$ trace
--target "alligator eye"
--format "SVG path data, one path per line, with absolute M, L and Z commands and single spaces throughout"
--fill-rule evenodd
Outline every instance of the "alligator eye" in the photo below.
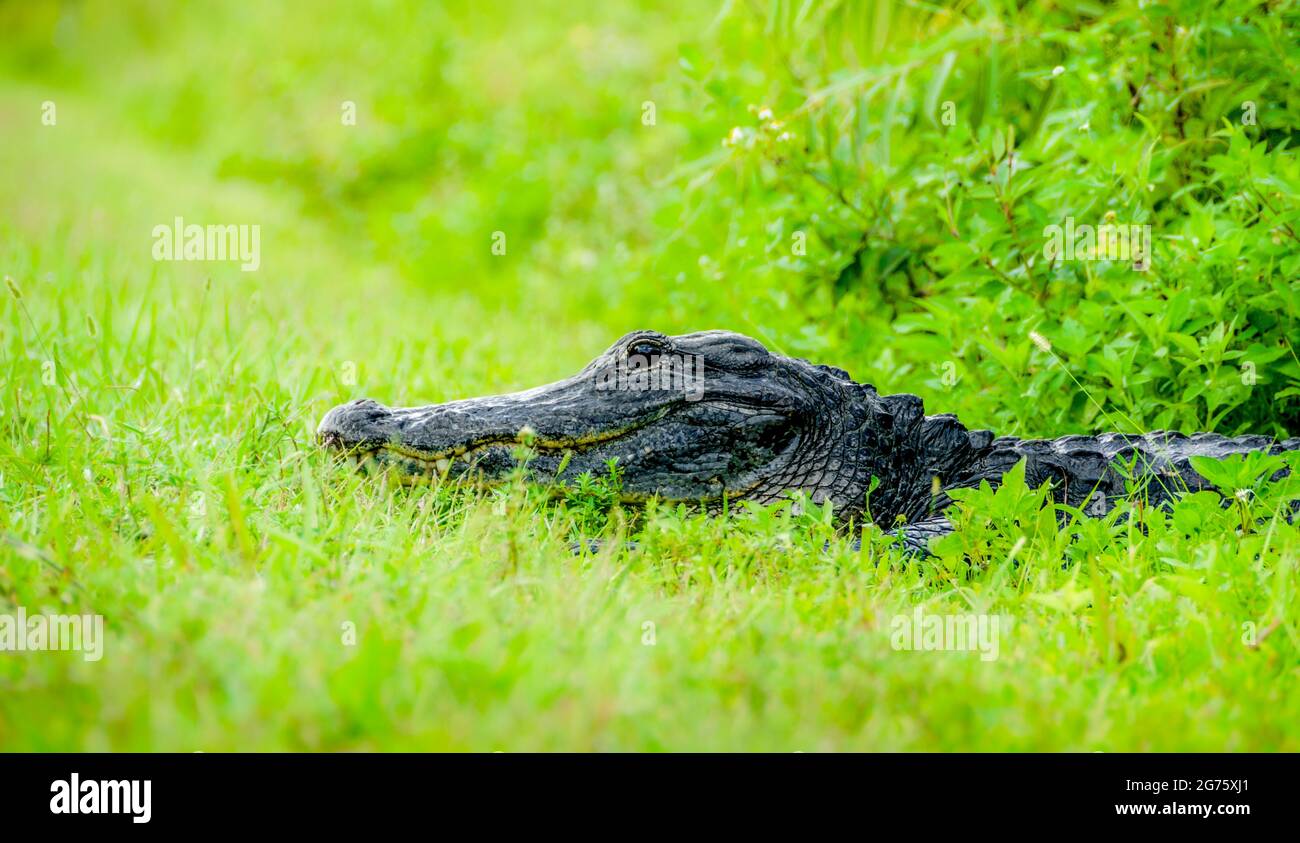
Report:
M 627 351 L 629 357 L 650 357 L 660 355 L 666 353 L 667 349 L 663 344 L 657 341 L 649 339 L 641 339 L 630 344 Z

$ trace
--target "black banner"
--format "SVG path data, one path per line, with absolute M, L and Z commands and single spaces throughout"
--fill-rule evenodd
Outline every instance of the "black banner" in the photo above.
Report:
M 814 829 L 847 821 L 865 830 L 887 821 L 916 824 L 1018 828 L 1053 821 L 1058 829 L 1100 824 L 1184 827 L 1194 823 L 1221 832 L 1258 819 L 1274 822 L 1291 820 L 1298 763 L 1294 755 L 825 755 L 408 755 L 195 754 L 0 755 L 0 800 L 5 824 L 69 830 L 235 830 L 274 827 L 336 831 L 393 822 L 458 826 L 468 820 L 497 832 L 506 824 L 537 832 L 612 813 L 637 830 L 682 830 L 684 811 L 690 811 L 692 828 L 770 828 L 775 821 Z

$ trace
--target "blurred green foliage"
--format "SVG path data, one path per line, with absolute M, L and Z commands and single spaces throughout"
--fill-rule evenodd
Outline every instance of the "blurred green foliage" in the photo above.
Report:
M 977 425 L 1028 435 L 1159 427 L 1285 434 L 1300 427 L 1300 165 L 1291 147 L 1300 117 L 1300 44 L 1295 3 L 1225 2 L 914 5 L 864 2 L 726 2 L 719 5 L 328 3 L 180 9 L 161 3 L 45 2 L 0 5 L 15 46 L 3 59 L 11 72 L 109 93 L 133 127 L 205 162 L 221 178 L 250 180 L 296 196 L 305 212 L 330 220 L 341 239 L 421 283 L 490 298 L 557 296 L 592 319 L 675 330 L 723 326 L 753 333 L 784 351 L 838 363 L 886 390 L 909 390 Z M 1121 262 L 1048 261 L 1043 228 L 1067 221 L 1149 225 L 1155 250 L 1146 273 Z M 498 230 L 508 237 L 507 259 L 497 261 L 484 244 Z M 343 102 L 356 104 L 356 127 L 337 129 Z M 1034 347 L 1030 330 L 1050 340 L 1053 354 Z

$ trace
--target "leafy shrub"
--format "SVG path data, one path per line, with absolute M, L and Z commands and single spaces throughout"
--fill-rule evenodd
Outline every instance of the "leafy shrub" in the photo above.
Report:
M 1283 433 L 1300 428 L 1300 248 L 1300 164 L 1291 148 L 1300 114 L 1295 70 L 1300 58 L 1293 4 L 1176 2 L 1146 5 L 966 4 L 946 8 L 774 2 L 765 18 L 736 3 L 721 20 L 713 42 L 683 52 L 699 132 L 711 128 L 715 149 L 681 174 L 681 230 L 656 254 L 655 277 L 666 278 L 676 313 L 732 311 L 737 328 L 749 328 L 785 351 L 835 359 L 882 388 L 913 391 L 973 424 L 1026 434 L 1166 428 Z M 1045 256 L 1046 228 L 1076 223 L 1150 225 L 1153 252 L 1146 272 L 1125 261 L 1069 261 Z

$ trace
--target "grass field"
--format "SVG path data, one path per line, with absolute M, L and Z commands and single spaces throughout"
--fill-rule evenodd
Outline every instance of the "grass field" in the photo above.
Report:
M 1265 108 L 1257 157 L 1273 216 L 1239 202 L 1228 162 L 1204 180 L 1177 155 L 1200 141 L 1233 158 L 1203 87 L 1163 113 L 1170 123 L 1124 122 L 1142 138 L 1186 137 L 1144 160 L 1058 159 L 1047 128 L 1023 143 L 1047 173 L 1031 185 L 1045 204 L 1065 172 L 1094 192 L 1133 190 L 1137 218 L 1154 221 L 1165 275 L 1088 265 L 1079 280 L 1035 276 L 1010 209 L 981 221 L 974 192 L 955 213 L 992 261 L 964 261 L 908 215 L 942 201 L 897 192 L 927 173 L 920 134 L 889 141 L 893 79 L 873 89 L 865 161 L 900 208 L 870 241 L 880 249 L 924 246 L 944 280 L 881 270 L 843 291 L 843 267 L 875 260 L 838 253 L 833 230 L 815 265 L 755 259 L 742 242 L 800 214 L 797 202 L 719 143 L 766 94 L 793 127 L 815 63 L 810 47 L 743 4 L 518 4 L 227 4 L 179 9 L 162 3 L 0 4 L 14 40 L 0 74 L 0 456 L 0 612 L 102 614 L 107 636 L 98 662 L 74 652 L 0 653 L 0 750 L 282 750 L 1032 750 L 1300 750 L 1300 528 L 1279 516 L 1300 491 L 1248 476 L 1251 493 L 1227 509 L 1207 491 L 1165 513 L 1126 503 L 1113 517 L 1060 530 L 1040 493 L 1012 483 L 964 502 L 957 543 L 925 561 L 905 556 L 872 530 L 858 550 L 821 512 L 743 508 L 723 520 L 663 507 L 624 512 L 601 482 L 557 496 L 519 483 L 493 492 L 393 487 L 337 466 L 313 445 L 314 426 L 331 405 L 361 396 L 400 406 L 524 388 L 571 375 L 626 330 L 731 328 L 893 389 L 921 393 L 930 412 L 959 411 L 970 425 L 1042 437 L 1133 424 L 1297 435 L 1296 327 L 1299 166 L 1275 133 L 1288 131 L 1296 38 L 1277 57 L 1274 88 L 1247 78 Z M 924 54 L 992 37 L 1005 49 L 1000 78 L 954 70 L 953 82 L 1014 96 L 1038 74 L 992 8 L 966 31 L 910 5 L 871 18 L 862 43 L 885 45 L 822 79 L 838 85 L 872 60 L 931 71 Z M 154 260 L 152 230 L 174 221 L 260 225 L 260 266 Z M 894 631 L 919 608 L 928 615 L 974 614 L 998 623 L 997 653 L 898 649 Z M 819 188 L 812 159 L 799 202 L 857 207 Z M 1287 44 L 1293 21 L 1274 9 L 1259 38 Z M 1024 338 L 1036 327 L 1061 346 L 1056 363 Z M 596 553 L 569 552 L 578 535 L 612 538 Z M 1081 107 L 1067 90 L 1044 109 L 1072 116 Z M 800 4 L 772 4 L 797 34 Z M 956 390 L 939 378 L 949 358 L 964 376 Z M 1259 382 L 1240 378 L 1242 360 L 1258 361 Z M 507 234 L 507 254 L 492 254 L 495 231 Z M 1107 150 L 1135 146 L 1118 128 Z M 1180 26 L 1215 28 L 1189 11 Z M 1159 192 L 1127 183 L 1146 172 Z

